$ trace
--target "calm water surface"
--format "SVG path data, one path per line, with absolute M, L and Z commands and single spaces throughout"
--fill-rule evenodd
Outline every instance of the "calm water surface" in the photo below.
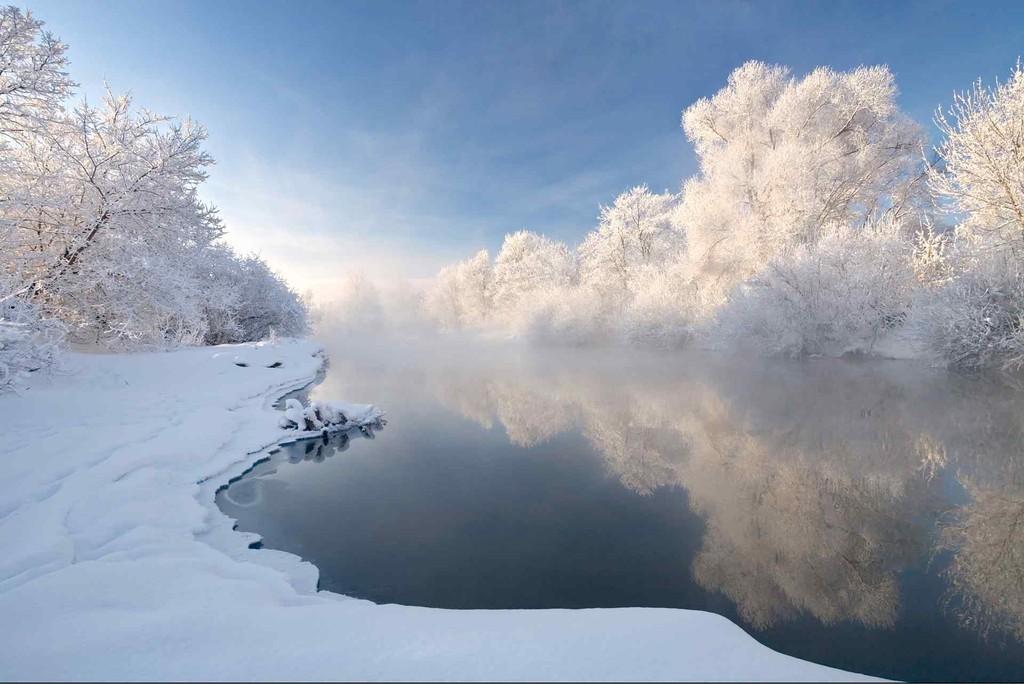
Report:
M 375 433 L 308 442 L 283 450 L 217 495 L 221 508 L 270 547 L 297 553 L 321 569 L 320 588 L 380 602 L 449 608 L 561 608 L 649 606 L 701 609 L 723 614 L 775 650 L 835 667 L 905 680 L 1024 680 L 1024 392 L 995 381 L 964 378 L 904 363 L 824 361 L 743 363 L 726 357 L 641 354 L 625 351 L 536 353 L 497 348 L 433 347 L 412 352 L 407 344 L 381 344 L 373 351 L 340 343 L 328 346 L 332 366 L 312 397 L 375 402 L 388 411 L 388 426 Z

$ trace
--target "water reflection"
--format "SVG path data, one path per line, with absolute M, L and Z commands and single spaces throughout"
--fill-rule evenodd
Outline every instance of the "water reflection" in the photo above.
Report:
M 258 507 L 264 503 L 264 491 L 278 473 L 277 461 L 282 459 L 291 464 L 306 462 L 311 463 L 321 463 L 348 450 L 353 439 L 375 439 L 377 431 L 384 429 L 384 422 L 378 422 L 345 432 L 336 432 L 321 437 L 299 441 L 281 450 L 278 457 L 259 462 L 242 477 L 217 491 L 218 504 L 244 509 Z
M 321 463 L 328 457 L 339 454 L 348 449 L 351 436 L 346 432 L 334 434 L 325 438 L 308 440 L 299 443 L 297 447 L 290 449 L 286 452 L 288 461 L 292 463 L 297 463 L 301 461 L 311 461 L 317 463 Z
M 1018 481 L 1002 486 L 977 486 L 968 479 L 966 486 L 972 499 L 971 503 L 957 508 L 944 528 L 943 540 L 953 551 L 953 561 L 947 571 L 952 586 L 962 599 L 961 618 L 987 636 L 993 630 L 1009 634 L 1024 642 L 1024 489 Z
M 689 507 L 705 521 L 705 531 L 689 571 L 700 586 L 729 598 L 745 622 L 760 630 L 810 616 L 825 625 L 851 621 L 872 628 L 891 628 L 901 612 L 901 572 L 947 560 L 947 607 L 974 631 L 1024 637 L 1024 479 L 1021 453 L 1024 407 L 1019 391 L 989 379 L 971 379 L 901 363 L 810 362 L 745 364 L 722 358 L 646 357 L 608 363 L 580 354 L 538 357 L 511 355 L 497 359 L 458 355 L 458 362 L 415 365 L 416 382 L 449 409 L 485 428 L 501 427 L 512 444 L 531 448 L 567 431 L 578 430 L 603 459 L 608 472 L 630 490 L 646 495 L 668 486 L 686 489 Z M 337 395 L 333 385 L 361 371 L 356 365 L 338 361 L 322 391 Z M 380 369 L 394 384 L 408 387 L 411 368 Z

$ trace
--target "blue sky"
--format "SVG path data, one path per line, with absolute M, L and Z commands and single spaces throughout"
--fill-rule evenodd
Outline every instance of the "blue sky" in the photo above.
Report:
M 132 90 L 138 104 L 163 113 L 192 116 L 210 128 L 209 150 L 219 161 L 203 194 L 221 208 L 232 243 L 259 252 L 298 286 L 327 290 L 347 270 L 360 269 L 372 277 L 428 277 L 443 263 L 485 247 L 496 250 L 505 232 L 526 227 L 575 244 L 594 225 L 599 206 L 637 183 L 675 191 L 696 166 L 678 123 L 685 106 L 720 89 L 730 71 L 750 58 L 784 64 L 801 74 L 820 64 L 844 70 L 861 64 L 888 64 L 896 74 L 903 110 L 922 122 L 974 79 L 1005 77 L 1024 49 L 1024 3 L 914 2 L 432 2 L 82 1 L 37 0 L 26 4 L 70 46 L 71 71 L 87 97 L 98 98 L 105 79 L 115 91 Z

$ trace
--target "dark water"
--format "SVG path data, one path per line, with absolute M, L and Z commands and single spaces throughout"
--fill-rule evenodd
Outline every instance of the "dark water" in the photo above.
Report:
M 723 614 L 775 650 L 835 667 L 903 680 L 1023 680 L 1024 672 L 1024 392 L 992 379 L 962 378 L 904 363 L 823 361 L 745 363 L 722 357 L 599 352 L 533 354 L 523 351 L 436 347 L 411 354 L 407 345 L 380 345 L 372 352 L 328 344 L 332 367 L 312 396 L 374 402 L 387 409 L 389 424 L 375 434 L 304 443 L 284 450 L 218 495 L 218 504 L 246 530 L 260 533 L 265 546 L 294 552 L 320 568 L 321 588 L 379 602 L 450 608 L 560 608 L 650 606 L 701 609 Z

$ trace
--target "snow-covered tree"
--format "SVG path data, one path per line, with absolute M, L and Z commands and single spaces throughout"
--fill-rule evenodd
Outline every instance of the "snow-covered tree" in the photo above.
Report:
M 487 319 L 492 310 L 491 287 L 493 272 L 488 251 L 482 250 L 472 257 L 444 268 L 437 275 L 436 280 L 427 297 L 427 306 L 431 315 L 443 329 L 457 329 L 462 327 L 479 325 Z
M 274 334 L 285 336 L 301 336 L 307 332 L 306 309 L 301 299 L 282 278 L 277 275 L 260 257 L 250 256 L 239 259 L 243 276 L 235 316 L 241 331 L 238 341 L 255 341 L 264 339 Z
M 20 293 L 26 292 L 31 288 L 18 280 L 22 259 L 26 258 L 26 251 L 41 249 L 39 242 L 32 242 L 26 248 L 12 218 L 18 216 L 32 190 L 48 182 L 50 169 L 39 170 L 24 163 L 26 153 L 36 152 L 40 135 L 62 111 L 63 102 L 74 86 L 66 72 L 65 45 L 43 29 L 43 24 L 29 12 L 22 12 L 17 6 L 0 7 L 0 247 L 0 277 L 7 277 L 10 286 Z
M 493 305 L 498 312 L 513 312 L 524 297 L 569 287 L 575 278 L 575 262 L 572 254 L 565 245 L 530 231 L 522 230 L 507 235 L 494 261 L 491 288 Z
M 596 289 L 583 283 L 570 287 L 547 291 L 537 295 L 527 304 L 521 307 L 517 318 L 513 322 L 513 332 L 525 339 L 548 345 L 561 345 L 580 346 L 604 343 L 612 339 L 620 308 L 616 302 L 604 296 Z
M 24 12 L 15 6 L 2 6 L 0 10 L 0 134 L 3 144 L 18 141 L 44 127 L 52 116 L 59 111 L 74 86 L 66 71 L 67 61 L 65 56 L 66 46 L 44 29 L 43 24 L 29 11 Z
M 683 237 L 672 223 L 672 212 L 676 198 L 670 194 L 654 194 L 645 186 L 638 186 L 618 196 L 612 206 L 602 207 L 598 227 L 586 236 L 579 248 L 580 276 L 583 283 L 601 285 L 603 289 L 615 289 L 628 294 L 639 272 L 646 267 L 664 265 L 677 256 L 682 247 Z
M 1018 63 L 1007 82 L 989 90 L 978 81 L 969 92 L 954 95 L 954 103 L 947 115 L 937 114 L 936 123 L 946 137 L 936 150 L 940 163 L 929 170 L 929 188 L 953 215 L 962 219 L 952 235 L 933 236 L 918 250 L 919 260 L 930 266 L 927 290 L 922 294 L 913 319 L 914 329 L 937 358 L 950 366 L 967 369 L 995 368 L 1012 369 L 1024 368 L 1024 71 Z
M 1011 249 L 1017 261 L 1024 257 L 1024 130 L 1024 71 L 1018 62 L 1008 81 L 988 89 L 978 80 L 969 92 L 954 94 L 954 103 L 947 114 L 937 113 L 936 124 L 946 137 L 936 150 L 940 164 L 932 168 L 928 178 L 929 186 L 937 197 L 948 202 L 950 210 L 965 217 L 958 230 L 995 246 Z
M 215 244 L 206 249 L 198 250 L 194 257 L 193 277 L 206 294 L 201 303 L 201 309 L 204 325 L 203 343 L 213 345 L 243 341 L 242 328 L 238 319 L 238 313 L 243 285 L 243 265 L 230 248 L 222 244 Z
M 827 225 L 860 226 L 885 213 L 900 219 L 912 211 L 919 196 L 922 141 L 921 129 L 898 110 L 895 103 L 896 89 L 892 75 L 886 67 L 859 68 L 845 73 L 820 67 L 801 79 L 794 78 L 786 68 L 750 61 L 730 74 L 727 86 L 712 97 L 699 100 L 684 112 L 682 122 L 687 137 L 695 144 L 701 172 L 685 184 L 680 219 L 687 231 L 688 260 L 695 275 L 725 296 L 731 287 L 760 271 L 776 255 L 795 246 L 812 244 Z
M 32 323 L 36 315 L 58 319 L 80 341 L 123 347 L 260 339 L 272 328 L 286 334 L 304 331 L 306 311 L 292 291 L 259 259 L 240 259 L 220 241 L 223 230 L 215 209 L 199 200 L 198 189 L 212 160 L 203 148 L 206 130 L 189 120 L 180 121 L 133 109 L 130 97 L 107 94 L 99 108 L 84 103 L 70 110 L 65 102 L 74 85 L 66 73 L 65 46 L 45 31 L 31 13 L 0 7 L 0 279 L 4 284 L 6 350 L 10 351 L 15 330 L 36 330 L 33 339 L 43 345 L 47 325 Z
M 28 374 L 42 370 L 52 365 L 59 354 L 64 332 L 63 326 L 57 321 L 40 317 L 38 310 L 24 297 L 0 286 L 0 392 L 13 387 Z
M 621 337 L 629 343 L 660 348 L 681 348 L 692 341 L 696 333 L 695 325 L 703 308 L 699 291 L 688 277 L 681 263 L 677 262 L 663 267 L 650 266 L 641 270 L 634 276 L 633 287 L 635 294 L 626 306 L 618 321 L 621 327 Z
M 791 356 L 818 355 L 835 356 L 854 351 L 870 352 L 880 337 L 903 322 L 911 301 L 915 280 L 911 256 L 912 246 L 897 221 L 885 220 L 860 228 L 845 226 L 825 226 L 815 243 L 798 245 L 772 259 L 761 273 L 734 291 L 729 302 L 719 311 L 716 333 L 724 344 L 756 349 L 765 354 Z
M 177 122 L 145 112 L 133 112 L 129 98 L 110 95 L 99 109 L 84 104 L 49 124 L 33 145 L 25 145 L 18 156 L 23 176 L 35 178 L 3 212 L 13 231 L 13 246 L 5 265 L 29 290 L 34 301 L 78 331 L 98 340 L 108 338 L 150 344 L 173 343 L 202 337 L 200 301 L 205 295 L 191 276 L 195 253 L 209 247 L 223 232 L 215 211 L 198 200 L 197 189 L 211 160 L 202 148 L 205 130 L 189 121 Z
M 1003 259 L 984 253 L 971 256 L 962 254 L 958 256 L 959 272 L 954 276 L 931 286 L 915 305 L 911 326 L 937 360 L 951 367 L 967 370 L 994 368 L 1009 370 L 1024 368 L 1024 274 L 1013 268 L 1007 268 Z

